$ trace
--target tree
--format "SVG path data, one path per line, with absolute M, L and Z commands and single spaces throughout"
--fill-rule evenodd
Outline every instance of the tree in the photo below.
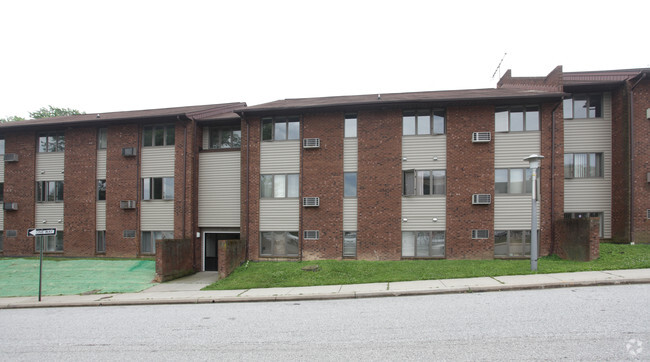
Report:
M 21 121 L 25 120 L 24 118 L 17 116 L 9 116 L 5 118 L 0 118 L 0 123 L 12 122 L 17 121 Z
M 48 108 L 43 107 L 38 110 L 33 112 L 29 112 L 30 117 L 34 119 L 46 118 L 53 117 L 61 116 L 74 115 L 85 114 L 85 112 L 81 112 L 75 109 L 67 108 L 60 108 L 49 105 Z

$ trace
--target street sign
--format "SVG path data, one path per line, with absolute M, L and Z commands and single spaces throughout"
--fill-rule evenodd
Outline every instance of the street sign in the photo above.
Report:
M 56 235 L 57 233 L 57 229 L 55 228 L 34 229 L 32 229 L 31 227 L 29 230 L 28 228 L 27 236 L 29 237 L 33 236 L 48 235 Z

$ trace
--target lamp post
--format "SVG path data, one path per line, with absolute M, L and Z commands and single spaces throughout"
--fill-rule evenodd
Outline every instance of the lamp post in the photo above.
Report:
M 536 186 L 537 170 L 540 166 L 541 161 L 545 156 L 534 154 L 523 159 L 524 161 L 528 161 L 532 174 L 532 205 L 531 228 L 531 271 L 537 271 L 538 251 L 537 228 L 537 216 L 536 193 L 537 195 Z

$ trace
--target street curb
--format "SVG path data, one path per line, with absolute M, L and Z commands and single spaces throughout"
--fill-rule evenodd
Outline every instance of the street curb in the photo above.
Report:
M 18 309 L 41 308 L 130 306 L 153 305 L 202 304 L 280 302 L 326 300 L 357 299 L 388 297 L 434 295 L 508 291 L 553 289 L 564 288 L 598 286 L 626 285 L 637 284 L 650 284 L 650 278 L 630 278 L 628 279 L 615 279 L 527 284 L 466 287 L 451 287 L 436 289 L 390 291 L 392 290 L 369 292 L 355 292 L 320 294 L 290 295 L 259 296 L 249 297 L 224 297 L 212 298 L 208 296 L 149 299 L 119 300 L 104 299 L 89 301 L 74 301 L 58 302 L 54 301 L 13 303 L 0 304 L 0 309 Z M 113 294 L 114 297 L 120 294 Z

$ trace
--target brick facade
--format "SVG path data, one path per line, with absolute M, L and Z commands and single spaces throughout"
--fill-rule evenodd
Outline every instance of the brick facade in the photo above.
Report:
M 650 108 L 650 80 L 646 77 L 640 81 L 633 91 L 633 105 L 634 113 L 632 121 L 634 126 L 633 161 L 634 177 L 632 185 L 633 194 L 632 199 L 633 205 L 632 210 L 633 214 L 632 217 L 633 229 L 632 241 L 640 243 L 650 243 L 650 219 L 648 219 L 648 210 L 650 210 L 650 182 L 648 182 L 648 173 L 650 173 L 650 122 L 647 113 Z
M 612 92 L 612 145 L 618 145 L 613 149 L 612 156 L 612 239 L 624 241 L 630 239 L 630 225 L 629 221 L 630 203 L 630 165 L 629 160 L 630 156 L 629 137 L 630 133 L 629 120 L 629 109 L 627 105 L 629 100 L 629 95 L 627 87 L 622 86 Z

